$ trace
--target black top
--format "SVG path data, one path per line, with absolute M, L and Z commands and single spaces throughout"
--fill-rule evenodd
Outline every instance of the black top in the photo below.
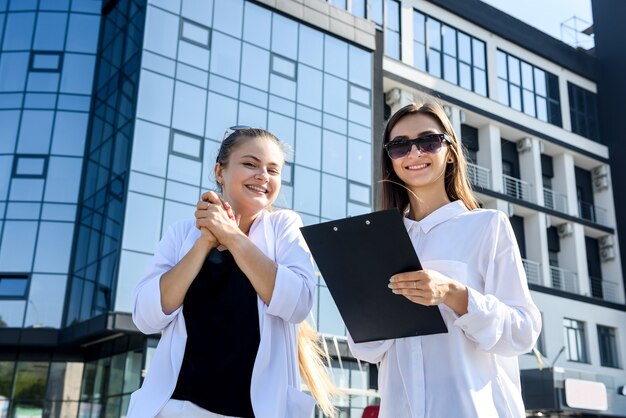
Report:
M 218 414 L 248 418 L 254 416 L 251 403 L 250 390 L 252 372 L 260 341 L 259 322 L 257 306 L 257 294 L 248 279 L 238 266 L 230 252 L 214 249 L 210 253 L 199 273 L 190 286 L 184 299 L 183 312 L 188 336 L 183 360 L 176 387 L 171 398 L 190 401 L 207 410 Z

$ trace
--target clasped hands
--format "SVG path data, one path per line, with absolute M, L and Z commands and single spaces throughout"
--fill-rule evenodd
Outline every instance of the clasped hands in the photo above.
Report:
M 215 247 L 222 245 L 228 248 L 228 244 L 229 240 L 238 235 L 243 234 L 239 228 L 239 223 L 240 217 L 234 213 L 229 203 L 224 200 L 215 192 L 210 191 L 203 194 L 200 201 L 197 203 L 195 212 L 196 226 L 201 232 L 202 236 L 211 247 Z

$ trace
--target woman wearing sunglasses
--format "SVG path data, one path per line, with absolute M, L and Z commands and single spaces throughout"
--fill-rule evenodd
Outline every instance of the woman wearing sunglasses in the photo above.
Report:
M 303 223 L 295 212 L 284 210 L 272 212 L 271 207 L 280 191 L 284 154 L 278 139 L 268 131 L 244 127 L 233 127 L 226 131 L 214 169 L 222 197 L 213 192 L 206 193 L 197 205 L 196 220 L 177 222 L 170 227 L 159 244 L 147 273 L 136 288 L 133 319 L 139 329 L 146 334 L 162 334 L 141 389 L 132 394 L 128 418 L 163 418 L 182 417 L 309 418 L 313 413 L 314 399 L 300 391 L 300 371 L 323 411 L 332 416 L 334 412 L 330 398 L 333 387 L 321 364 L 310 334 L 312 330 L 303 323 L 312 306 L 315 286 L 315 273 L 311 257 L 299 230 Z
M 468 181 L 465 160 L 457 137 L 440 104 L 427 103 L 422 105 L 411 104 L 402 108 L 389 119 L 384 134 L 384 150 L 382 160 L 382 209 L 397 208 L 404 213 L 406 227 L 423 266 L 423 270 L 397 274 L 390 278 L 389 291 L 416 304 L 438 306 L 448 328 L 448 333 L 356 344 L 349 338 L 350 347 L 357 358 L 379 364 L 380 418 L 457 417 L 526 417 L 521 392 L 517 356 L 532 350 L 541 328 L 540 313 L 531 299 L 519 251 L 508 218 L 499 211 L 479 209 Z

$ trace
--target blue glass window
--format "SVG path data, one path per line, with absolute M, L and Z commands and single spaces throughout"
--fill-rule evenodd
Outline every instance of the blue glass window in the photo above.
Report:
M 65 31 L 67 20 L 67 13 L 47 13 L 43 12 L 38 14 L 33 48 L 39 50 L 64 50 Z
M 206 48 L 210 48 L 210 43 L 211 33 L 210 28 L 203 26 L 187 20 L 183 19 L 181 23 L 181 29 L 180 38 L 189 42 L 193 43 L 197 45 Z
M 257 47 L 244 42 L 243 47 L 241 61 L 242 61 L 241 76 L 241 82 L 265 91 L 268 89 L 269 78 L 270 56 L 267 50 Z
M 367 185 L 358 183 L 353 181 L 348 181 L 348 200 L 359 204 L 363 204 L 369 206 L 371 205 L 371 187 Z
M 5 27 L 4 40 L 2 49 L 5 51 L 16 50 L 30 50 L 33 34 L 33 30 L 35 17 L 35 13 L 11 13 L 7 15 Z
M 211 65 L 210 63 L 211 72 L 234 80 L 239 80 L 241 41 L 214 31 L 211 49 Z M 224 2 L 217 2 L 220 4 Z
M 327 174 L 322 174 L 322 188 L 321 217 L 328 219 L 335 219 L 344 218 L 346 215 L 346 188 L 346 179 Z
M 41 222 L 39 229 L 35 255 L 34 271 L 57 273 L 67 273 L 69 264 L 74 228 L 74 224 L 69 222 Z
M 64 55 L 63 68 L 60 90 L 65 93 L 87 94 L 91 94 L 95 62 L 95 57 L 91 55 L 71 54 L 67 53 Z
M 401 8 L 398 0 L 387 0 L 387 10 L 385 30 L 385 54 L 390 57 L 399 60 L 401 59 L 400 13 Z
M 30 71 L 46 71 L 57 72 L 61 71 L 62 67 L 62 53 L 58 52 L 44 53 L 46 52 L 33 51 L 31 54 Z
M 13 177 L 34 178 L 42 178 L 46 176 L 47 161 L 48 163 L 47 156 L 29 155 L 16 155 L 14 165 Z
M 23 91 L 25 86 L 29 63 L 29 53 L 17 53 L 3 52 L 0 61 L 0 91 Z M 21 99 L 20 104 L 14 107 L 21 107 Z
M 320 208 L 320 171 L 310 169 L 296 165 L 295 168 L 295 184 L 297 185 L 294 189 L 294 208 L 295 210 L 317 216 L 319 216 Z
M 298 39 L 298 24 L 293 20 L 275 13 L 273 14 L 272 37 L 272 51 L 278 54 L 297 61 Z
M 274 74 L 278 74 L 293 80 L 297 79 L 296 62 L 292 60 L 273 54 L 271 62 L 271 69 Z
M 297 101 L 308 106 L 318 109 L 322 109 L 322 97 L 323 89 L 322 85 L 323 81 L 323 73 L 320 71 L 303 65 L 299 65 L 298 92 Z
M 325 38 L 324 65 L 325 71 L 338 77 L 346 79 L 348 74 L 348 44 L 332 36 L 326 35 Z
M 190 19 L 208 26 L 210 26 L 212 22 L 213 4 L 213 0 L 186 0 L 182 2 L 182 14 L 185 18 Z
M 27 221 L 5 221 L 1 244 L 2 250 L 0 253 L 0 271 L 15 271 L 20 272 L 31 271 L 34 252 L 34 248 L 36 240 L 37 222 Z
M 27 293 L 28 287 L 29 277 L 25 275 L 14 275 L 0 274 L 0 298 L 25 298 Z
M 320 32 L 304 25 L 300 25 L 299 34 L 299 62 L 306 64 L 319 69 L 323 69 L 324 57 L 324 35 Z
M 170 58 L 176 58 L 177 47 L 179 36 L 179 27 L 180 19 L 172 14 L 148 5 L 146 21 L 144 32 L 144 48 L 148 50 Z
M 323 130 L 323 151 L 322 166 L 323 170 L 329 173 L 344 177 L 346 176 L 347 166 L 347 149 L 346 138 L 345 136 L 328 130 Z
M 193 160 L 202 161 L 203 149 L 203 141 L 202 137 L 188 134 L 180 131 L 172 130 L 171 132 L 170 147 L 170 153 L 181 157 L 188 158 Z
M 256 5 L 250 2 L 245 2 L 243 33 L 243 39 L 248 42 L 255 44 L 266 49 L 270 49 L 271 29 L 271 23 L 272 13 L 268 10 L 262 7 Z
M 176 82 L 175 88 L 174 103 L 172 126 L 177 129 L 186 131 L 200 136 L 204 134 L 206 102 L 206 91 L 182 82 Z
M 307 167 L 319 169 L 321 168 L 321 151 L 322 147 L 321 128 L 310 124 L 298 121 L 296 124 L 296 163 Z
M 244 3 L 243 0 L 231 0 L 227 1 L 219 1 L 215 2 L 214 18 L 213 23 L 213 28 L 225 33 L 241 38 L 242 32 L 243 10 Z

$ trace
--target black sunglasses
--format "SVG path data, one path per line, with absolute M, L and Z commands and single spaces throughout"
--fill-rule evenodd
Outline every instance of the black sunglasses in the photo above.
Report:
M 227 139 L 228 137 L 234 133 L 239 130 L 246 129 L 253 129 L 249 126 L 242 125 L 238 125 L 236 126 L 232 126 L 226 129 L 225 134 L 224 132 L 223 140 Z
M 441 149 L 444 141 L 451 144 L 452 142 L 451 138 L 445 134 L 436 133 L 423 135 L 414 139 L 402 139 L 394 140 L 384 144 L 384 147 L 391 159 L 399 159 L 409 154 L 414 144 L 419 152 L 426 154 L 438 153 Z

